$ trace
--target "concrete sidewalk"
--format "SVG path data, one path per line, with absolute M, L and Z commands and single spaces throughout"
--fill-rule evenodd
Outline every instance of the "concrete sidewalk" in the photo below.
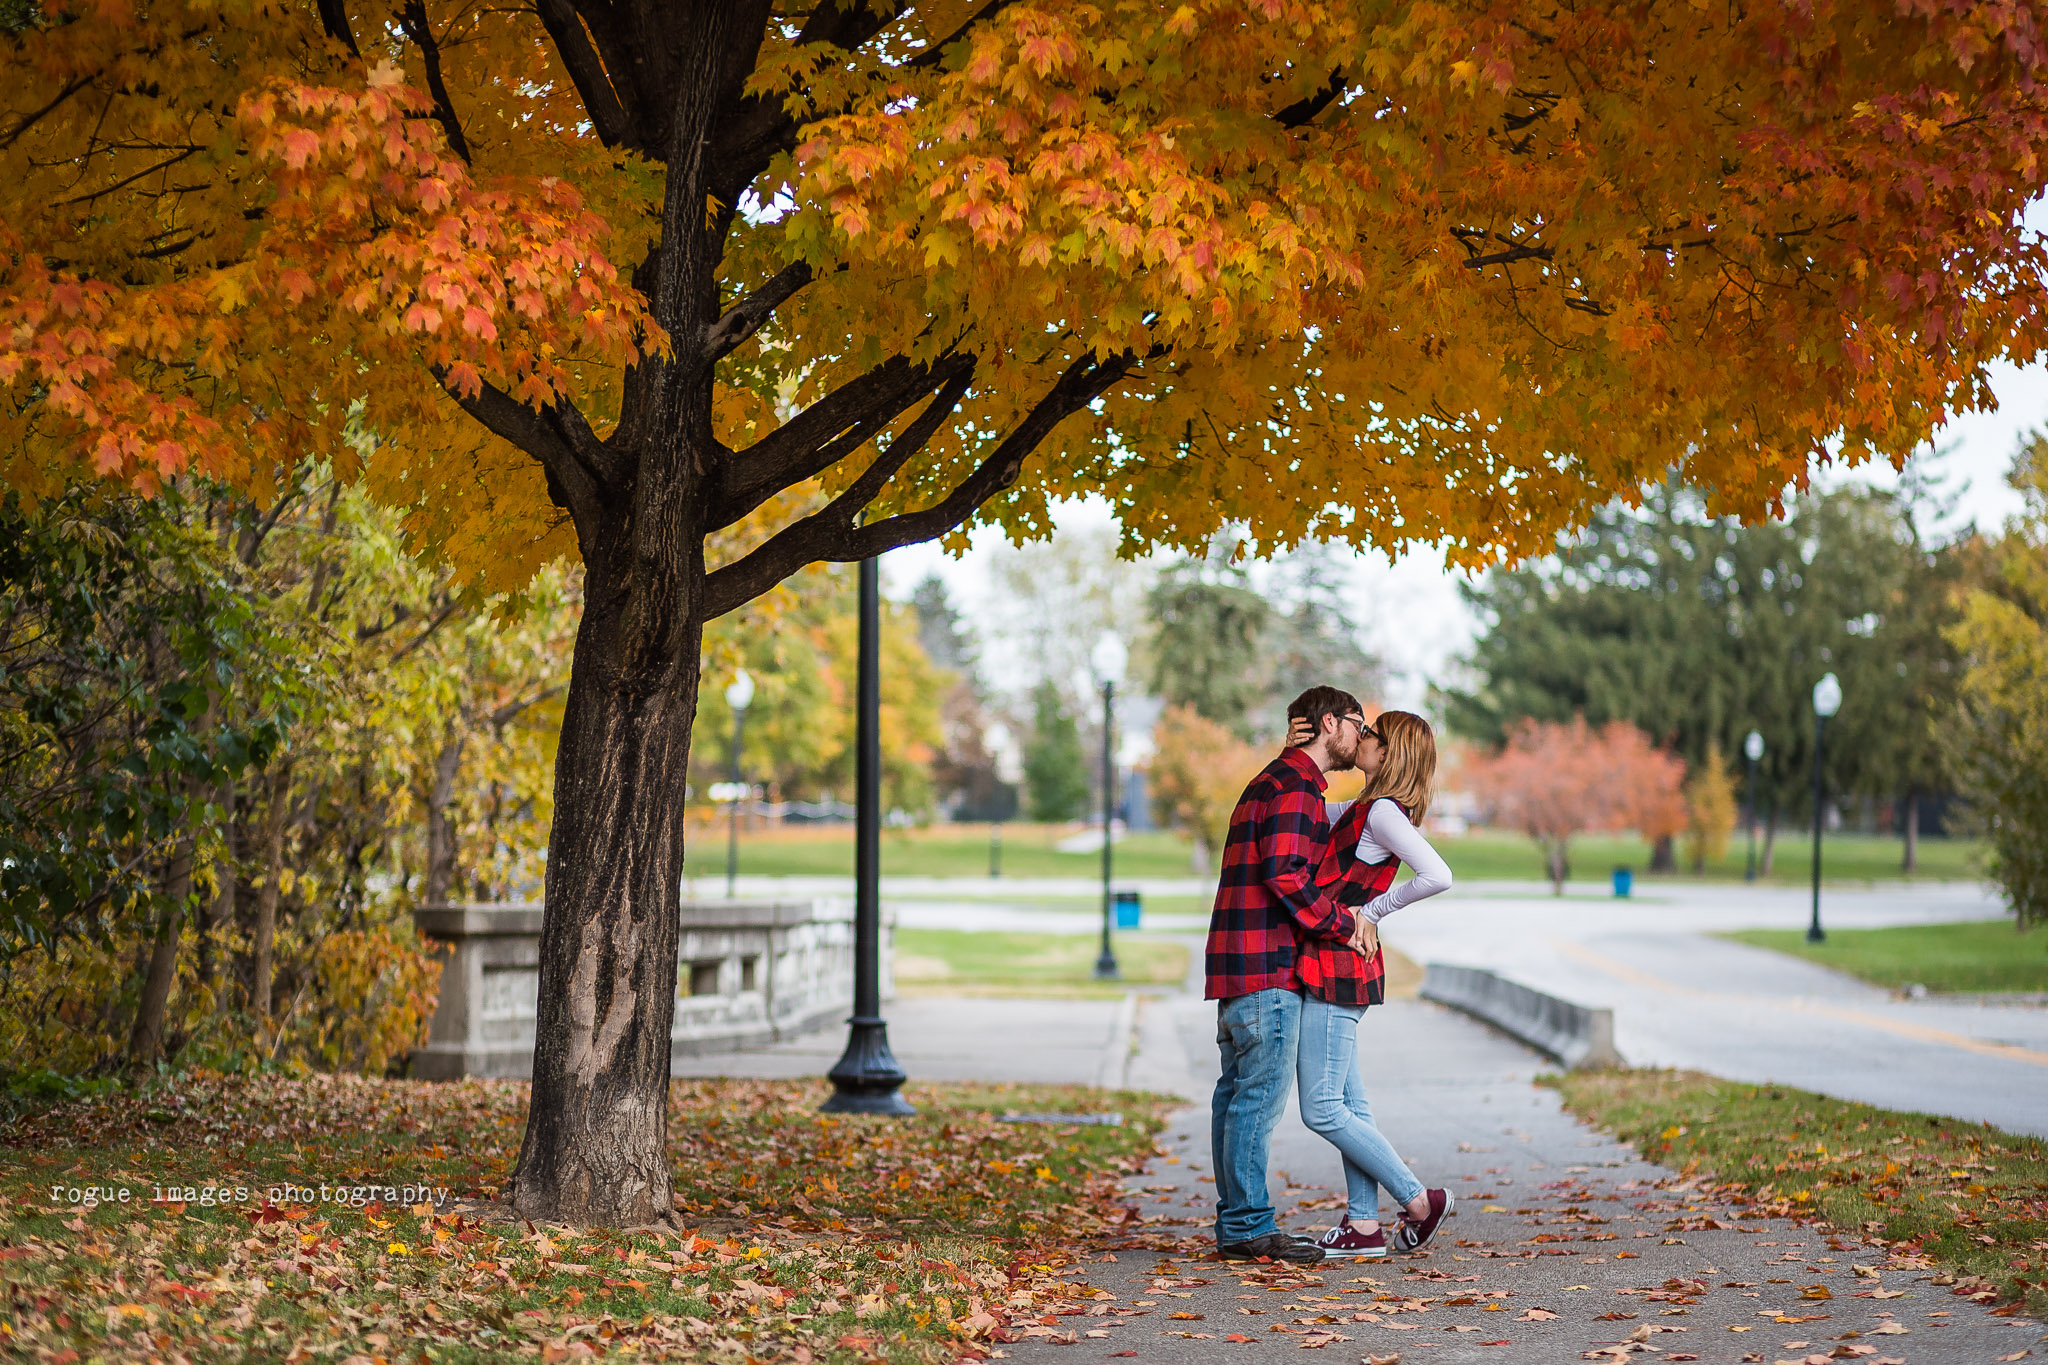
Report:
M 1205 1102 L 1215 1075 L 1214 1006 L 1187 994 L 1165 998 L 1057 1001 L 924 997 L 891 1003 L 891 1043 L 912 1078 L 1122 1084 L 1190 1099 L 1163 1137 L 1164 1156 L 1128 1185 L 1145 1221 L 1111 1256 L 1068 1270 L 1069 1312 L 1025 1324 L 1030 1336 L 1001 1348 L 1018 1362 L 1278 1360 L 1299 1348 L 1331 1349 L 1335 1360 L 1547 1365 L 1586 1357 L 1645 1361 L 1782 1362 L 1857 1358 L 1914 1365 L 1982 1365 L 2028 1352 L 2048 1358 L 2041 1323 L 1997 1317 L 1933 1284 L 1934 1271 L 1847 1239 L 1717 1206 L 1675 1173 L 1654 1165 L 1562 1113 L 1555 1093 L 1532 1083 L 1544 1062 L 1479 1024 L 1425 1002 L 1399 1002 L 1370 1012 L 1361 1031 L 1365 1073 L 1378 1121 L 1424 1181 L 1453 1189 L 1460 1208 L 1425 1257 L 1325 1264 L 1305 1271 L 1211 1260 L 1212 1189 Z M 1275 1201 L 1289 1230 L 1313 1235 L 1338 1216 L 1343 1179 L 1334 1150 L 1303 1128 L 1291 1105 L 1275 1133 L 1271 1164 Z M 818 1075 L 836 1059 L 844 1037 L 830 1030 L 769 1048 L 695 1062 L 688 1074 Z
M 2047 1341 L 2038 1322 L 1998 1318 L 1933 1284 L 1934 1271 L 1861 1244 L 1713 1204 L 1685 1181 L 1565 1115 L 1554 1092 L 1532 1084 L 1541 1060 L 1479 1025 L 1426 1002 L 1399 1002 L 1369 1013 L 1360 1034 L 1375 1117 L 1425 1183 L 1451 1188 L 1460 1205 L 1429 1255 L 1376 1262 L 1330 1262 L 1302 1273 L 1209 1260 L 1213 1194 L 1205 1104 L 1185 1110 L 1165 1135 L 1166 1158 L 1129 1183 L 1146 1216 L 1144 1232 L 1110 1261 L 1087 1264 L 1085 1282 L 1114 1297 L 1074 1300 L 1092 1317 L 1063 1317 L 1008 1350 L 1019 1361 L 1078 1361 L 1134 1352 L 1139 1361 L 1274 1361 L 1306 1347 L 1351 1353 L 1344 1360 L 1549 1365 L 1624 1345 L 1636 1360 L 1763 1362 L 1851 1359 L 1847 1347 L 1872 1347 L 1865 1360 L 1986 1365 Z M 1214 1006 L 1188 1000 L 1145 1002 L 1131 1082 L 1205 1098 L 1215 1073 Z M 1306 1130 L 1291 1107 L 1276 1131 L 1271 1160 L 1273 1194 L 1287 1229 L 1314 1235 L 1341 1216 L 1342 1175 L 1334 1150 Z

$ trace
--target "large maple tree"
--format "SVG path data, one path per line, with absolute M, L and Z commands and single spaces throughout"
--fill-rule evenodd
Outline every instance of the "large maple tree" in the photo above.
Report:
M 815 560 L 854 560 L 983 520 L 1042 531 L 1050 499 L 1086 490 L 1113 501 L 1132 540 L 1196 548 L 1226 522 L 1263 547 L 1312 536 L 1382 549 L 1441 542 L 1463 563 L 1542 550 L 1597 505 L 1679 470 L 1721 509 L 1759 514 L 1819 456 L 1902 459 L 1950 411 L 1988 402 L 1987 365 L 2042 350 L 2044 256 L 2020 216 L 2043 182 L 2043 8 L 2039 0 L 1538 5 L 1504 0 L 1104 0 L 1081 3 L 709 0 L 5 0 L 0 5 L 0 458 L 13 485 L 39 491 L 84 474 L 146 486 L 192 471 L 257 491 L 310 451 L 359 468 L 417 538 L 498 585 L 573 551 L 588 580 L 558 761 L 532 1111 L 514 1187 L 523 1212 L 578 1222 L 644 1223 L 669 1209 L 663 1126 L 682 852 L 682 787 L 703 627 Z

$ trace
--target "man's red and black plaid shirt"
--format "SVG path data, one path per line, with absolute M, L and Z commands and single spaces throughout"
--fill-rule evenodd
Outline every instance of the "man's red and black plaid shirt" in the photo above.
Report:
M 1345 942 L 1354 930 L 1353 915 L 1318 882 L 1331 834 L 1323 796 L 1327 783 L 1318 766 L 1301 748 L 1288 748 L 1248 785 L 1232 816 L 1206 948 L 1206 999 L 1225 999 L 1269 988 L 1301 989 L 1296 946 L 1302 936 Z

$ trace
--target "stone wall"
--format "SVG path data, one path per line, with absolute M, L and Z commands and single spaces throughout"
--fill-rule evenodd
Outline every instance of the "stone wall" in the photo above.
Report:
M 674 1059 L 764 1044 L 843 1020 L 851 1011 L 853 978 L 852 901 L 822 899 L 807 901 L 710 901 L 684 904 L 678 954 L 678 982 L 671 1042 Z M 412 1075 L 426 1080 L 474 1076 L 530 1078 L 534 1037 L 541 907 L 537 904 L 434 906 L 414 912 L 421 933 L 442 950 L 445 965 L 428 1044 L 412 1054 Z M 885 914 L 881 956 L 883 996 L 893 996 L 892 934 Z

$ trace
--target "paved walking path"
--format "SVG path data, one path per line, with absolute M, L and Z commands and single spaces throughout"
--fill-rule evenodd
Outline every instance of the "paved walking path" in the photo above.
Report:
M 1953 997 L 1908 1000 L 1798 959 L 1714 937 L 1718 932 L 1747 927 L 1804 928 L 1810 909 L 1804 894 L 1773 888 L 1685 887 L 1630 901 L 1501 894 L 1482 884 L 1391 917 L 1382 928 L 1387 941 L 1414 959 L 1491 967 L 1558 995 L 1615 1009 L 1617 1047 L 1632 1065 L 1693 1068 L 1736 1079 L 1796 1085 L 1851 1100 L 1992 1123 L 2011 1131 L 2048 1137 L 2048 1008 L 1971 1003 Z M 1951 884 L 1830 893 L 1822 903 L 1827 922 L 1837 928 L 1993 918 L 2000 909 L 1979 887 Z
M 894 1049 L 914 1077 L 1125 1084 L 1190 1099 L 1162 1139 L 1166 1154 L 1128 1182 L 1145 1220 L 1114 1257 L 1064 1271 L 1074 1311 L 1027 1325 L 1033 1335 L 1002 1348 L 1018 1363 L 1293 1361 L 1297 1349 L 1324 1348 L 1332 1361 L 1536 1365 L 1580 1360 L 1818 1362 L 1848 1358 L 1922 1365 L 1983 1365 L 2024 1352 L 2048 1359 L 2042 1324 L 1995 1317 L 1932 1283 L 1934 1271 L 1863 1245 L 1717 1205 L 1680 1178 L 1564 1115 L 1553 1092 L 1531 1083 L 1543 1061 L 1499 1035 L 1433 1004 L 1401 1001 L 1370 1013 L 1362 1030 L 1367 1079 L 1378 1120 L 1422 1178 L 1456 1191 L 1460 1208 L 1428 1256 L 1309 1268 L 1230 1265 L 1209 1259 L 1213 1191 L 1205 1103 L 1215 1074 L 1214 1007 L 1188 995 L 1121 1001 L 1047 1001 L 929 998 L 894 1001 L 889 1010 Z M 1312 1235 L 1335 1218 L 1343 1182 L 1334 1150 L 1305 1130 L 1291 1107 L 1276 1131 L 1271 1167 L 1284 1227 Z M 837 1056 L 841 1036 L 834 1030 L 774 1047 L 692 1063 L 692 1074 L 817 1075 Z
M 1715 1362 L 1853 1359 L 1980 1365 L 2033 1349 L 2044 1340 L 2041 1323 L 1994 1317 L 1932 1283 L 1933 1271 L 1851 1241 L 1715 1205 L 1682 1180 L 1564 1115 L 1553 1092 L 1532 1085 L 1540 1061 L 1484 1028 L 1430 1004 L 1405 1002 L 1371 1012 L 1363 1029 L 1369 1090 L 1380 1123 L 1425 1181 L 1454 1189 L 1461 1207 L 1427 1257 L 1323 1264 L 1305 1272 L 1206 1260 L 1213 1191 L 1205 1108 L 1184 1112 L 1165 1136 L 1170 1155 L 1130 1184 L 1144 1196 L 1146 1249 L 1118 1250 L 1116 1261 L 1088 1263 L 1084 1281 L 1112 1298 L 1074 1300 L 1099 1317 L 1063 1317 L 1008 1350 L 1018 1362 L 1075 1362 L 1135 1351 L 1137 1361 L 1190 1362 L 1294 1359 L 1304 1347 L 1346 1353 L 1341 1360 L 1537 1365 L 1591 1358 Z M 1146 1001 L 1131 1080 L 1201 1094 L 1214 1076 L 1213 1010 L 1191 1001 Z M 1333 1221 L 1342 1183 L 1334 1152 L 1289 1113 L 1278 1128 L 1271 1162 L 1276 1203 L 1289 1230 L 1311 1234 Z

